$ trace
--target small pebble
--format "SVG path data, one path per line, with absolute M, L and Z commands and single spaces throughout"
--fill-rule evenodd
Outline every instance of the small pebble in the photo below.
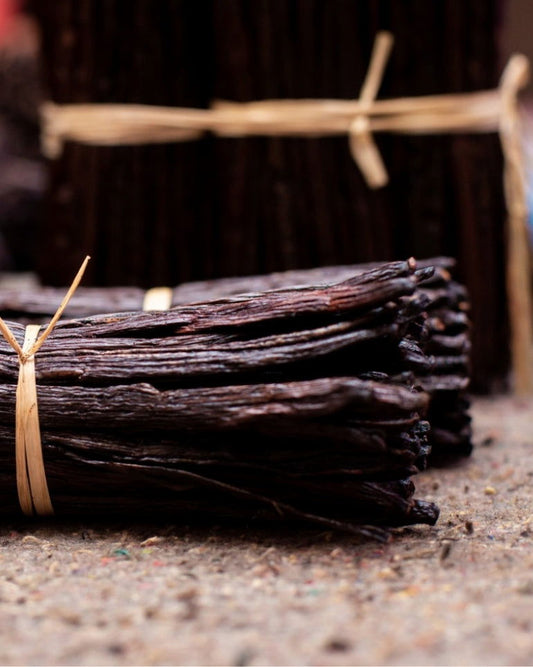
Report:
M 233 664 L 237 667 L 245 667 L 250 664 L 254 656 L 254 652 L 247 648 L 245 648 L 237 654 L 234 660 Z
M 163 540 L 163 538 L 159 536 L 153 536 L 146 539 L 140 543 L 140 546 L 146 547 L 148 546 L 152 546 L 161 543 Z
M 397 573 L 391 568 L 387 567 L 382 569 L 378 572 L 378 576 L 380 579 L 391 580 L 389 579 L 394 579 L 397 577 Z
M 485 495 L 495 495 L 497 494 L 497 490 L 495 488 L 491 486 L 487 486 L 484 490 Z
M 124 647 L 122 644 L 116 643 L 111 643 L 107 648 L 109 652 L 113 655 L 121 655 L 125 652 Z
M 340 638 L 332 638 L 326 643 L 324 647 L 326 651 L 331 652 L 345 652 L 350 649 L 350 645 L 348 641 L 344 639 Z
M 452 543 L 450 542 L 445 542 L 443 545 L 440 555 L 440 560 L 442 561 L 446 560 L 449 556 L 451 552 L 452 548 Z
M 127 548 L 118 548 L 113 551 L 113 555 L 120 558 L 128 560 L 131 560 L 131 555 Z
M 339 557 L 344 555 L 345 553 L 343 549 L 339 547 L 335 547 L 330 553 L 330 557 L 335 558 Z
M 533 595 L 533 581 L 529 581 L 517 588 L 517 592 L 522 595 Z

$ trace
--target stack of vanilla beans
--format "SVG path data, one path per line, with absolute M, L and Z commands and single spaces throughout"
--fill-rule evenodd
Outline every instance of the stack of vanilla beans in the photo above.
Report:
M 371 267 L 341 267 L 183 285 L 174 290 L 174 307 L 164 312 L 140 312 L 144 293 L 135 289 L 78 289 L 66 314 L 77 318 L 60 322 L 35 358 L 45 466 L 52 500 L 57 514 L 126 514 L 146 518 L 163 517 L 190 522 L 195 519 L 296 519 L 382 537 L 382 527 L 414 523 L 434 523 L 439 511 L 433 504 L 414 499 L 411 476 L 425 467 L 430 438 L 439 458 L 468 453 L 470 445 L 467 406 L 463 394 L 467 383 L 468 329 L 464 291 L 449 276 L 450 260 L 416 263 L 412 260 Z M 14 458 L 14 414 L 18 361 L 11 347 L 0 341 L 0 496 L 3 512 L 17 512 Z M 0 311 L 21 343 L 26 321 L 44 319 L 54 311 L 63 294 L 61 290 L 35 289 L 30 292 L 2 291 Z

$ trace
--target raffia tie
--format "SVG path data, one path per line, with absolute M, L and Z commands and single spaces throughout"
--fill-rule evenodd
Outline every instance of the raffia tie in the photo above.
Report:
M 515 96 L 527 77 L 528 63 L 523 55 L 512 55 L 506 68 L 499 88 L 479 92 L 377 100 L 376 98 L 393 44 L 393 36 L 387 32 L 379 32 L 376 37 L 367 72 L 358 100 L 267 100 L 244 103 L 215 101 L 211 109 L 200 109 L 143 105 L 99 104 L 75 104 L 57 105 L 49 101 L 42 106 L 42 147 L 45 155 L 52 158 L 60 156 L 65 141 L 75 141 L 95 145 L 131 145 L 176 142 L 198 139 L 206 132 L 228 137 L 259 136 L 322 136 L 347 134 L 352 155 L 370 187 L 381 187 L 388 182 L 387 172 L 373 137 L 376 132 L 419 134 L 433 134 L 463 132 L 498 132 L 508 109 L 508 92 Z M 520 81 L 518 87 L 508 87 L 509 71 L 524 73 L 519 77 L 510 77 L 516 82 Z
M 173 290 L 169 287 L 156 287 L 147 290 L 144 296 L 142 308 L 143 311 L 164 311 L 169 309 L 172 304 Z
M 87 264 L 90 258 L 86 257 L 71 286 L 53 317 L 43 332 L 39 337 L 40 325 L 30 325 L 26 327 L 23 346 L 21 347 L 6 323 L 0 317 L 0 331 L 8 343 L 17 353 L 19 360 L 19 374 L 16 395 L 16 429 L 15 434 L 16 446 L 16 476 L 19 504 L 24 514 L 30 516 L 34 514 L 45 516 L 52 515 L 54 511 L 48 487 L 43 456 L 38 409 L 35 369 L 35 356 L 54 328 L 83 277 Z

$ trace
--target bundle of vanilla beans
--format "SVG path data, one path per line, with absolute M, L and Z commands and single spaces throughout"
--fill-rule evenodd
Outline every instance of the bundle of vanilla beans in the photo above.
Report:
M 175 306 L 164 312 L 139 312 L 141 291 L 80 289 L 71 301 L 70 314 L 82 317 L 60 322 L 36 357 L 39 410 L 46 472 L 53 504 L 58 514 L 133 512 L 136 517 L 170 516 L 188 521 L 201 516 L 238 519 L 299 519 L 379 536 L 382 526 L 435 522 L 439 511 L 433 504 L 414 499 L 410 477 L 425 466 L 429 448 L 427 416 L 434 422 L 432 439 L 437 449 L 466 452 L 469 445 L 466 405 L 460 402 L 467 382 L 468 331 L 464 291 L 450 279 L 448 259 L 418 266 L 412 260 L 373 267 L 344 267 L 182 286 L 173 291 Z M 18 361 L 10 346 L 0 342 L 0 496 L 3 512 L 17 511 L 14 460 L 14 411 Z M 33 296 L 3 292 L 0 310 L 18 321 L 8 323 L 21 342 L 26 320 L 44 316 L 56 307 L 60 292 L 33 290 Z M 89 315 L 93 311 L 116 311 L 111 314 Z
M 419 343 L 428 359 L 408 370 L 416 375 L 416 383 L 431 395 L 428 419 L 431 423 L 429 438 L 431 445 L 430 462 L 439 464 L 471 454 L 472 447 L 468 397 L 470 339 L 468 314 L 469 306 L 466 289 L 452 278 L 455 262 L 452 258 L 439 257 L 417 262 L 417 266 L 425 271 L 419 277 L 416 289 L 417 293 L 426 297 L 425 306 L 426 319 Z M 181 284 L 173 289 L 172 302 L 173 306 L 204 302 L 251 292 L 260 292 L 297 287 L 325 287 L 380 267 L 375 264 L 326 267 L 239 278 L 231 278 Z M 103 288 L 88 288 L 80 287 L 72 298 L 66 311 L 68 317 L 83 317 L 105 313 L 135 311 L 141 310 L 145 293 L 142 289 L 131 287 Z M 54 312 L 64 293 L 65 289 L 44 287 L 23 290 L 15 288 L 0 290 L 0 316 L 26 322 L 48 320 Z

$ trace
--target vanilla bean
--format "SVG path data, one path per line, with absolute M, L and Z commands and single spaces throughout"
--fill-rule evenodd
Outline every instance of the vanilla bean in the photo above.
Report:
M 279 425 L 289 420 L 304 421 L 341 412 L 355 421 L 361 413 L 367 417 L 375 414 L 380 423 L 387 419 L 402 420 L 409 423 L 427 411 L 429 395 L 398 386 L 359 380 L 355 378 L 322 378 L 305 382 L 279 383 L 260 385 L 243 385 L 196 389 L 160 390 L 149 384 L 115 385 L 106 387 L 60 386 L 38 386 L 39 410 L 42 422 L 54 428 L 102 428 L 122 430 L 155 429 L 161 430 L 192 429 L 203 430 L 258 426 L 273 420 Z M 13 418 L 14 394 L 12 385 L 0 385 L 0 423 L 9 424 Z

